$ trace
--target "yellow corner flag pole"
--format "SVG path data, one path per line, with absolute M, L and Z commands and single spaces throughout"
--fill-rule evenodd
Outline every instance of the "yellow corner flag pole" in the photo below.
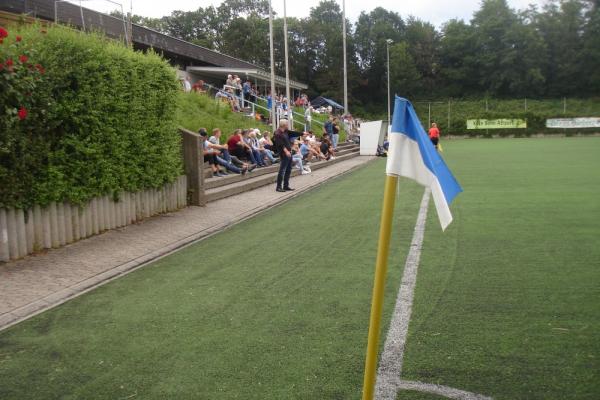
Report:
M 377 257 L 371 309 L 367 351 L 365 365 L 365 369 L 362 400 L 372 400 L 374 395 L 380 327 L 387 269 L 392 222 L 396 190 L 398 180 L 398 176 L 387 176 L 385 183 L 383 207 L 382 213 Z

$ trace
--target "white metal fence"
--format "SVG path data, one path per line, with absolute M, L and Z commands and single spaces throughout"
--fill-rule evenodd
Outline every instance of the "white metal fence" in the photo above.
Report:
M 133 193 L 123 192 L 119 200 L 115 201 L 109 196 L 98 197 L 81 206 L 65 203 L 52 203 L 45 207 L 36 206 L 27 210 L 11 208 L 0 208 L 0 261 L 14 260 L 43 249 L 56 248 L 100 233 L 106 230 L 122 227 L 157 214 L 177 210 L 187 205 L 187 176 L 179 176 L 174 183 L 165 184 L 161 189 L 151 189 Z

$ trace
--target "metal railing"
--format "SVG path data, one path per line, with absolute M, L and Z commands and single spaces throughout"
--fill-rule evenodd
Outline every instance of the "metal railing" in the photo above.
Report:
M 307 124 L 306 125 L 306 120 L 304 115 L 294 111 L 293 106 L 290 107 L 290 108 L 292 112 L 292 115 L 295 115 L 301 118 L 304 122 L 303 126 L 306 128 Z M 316 123 L 316 124 L 321 126 L 322 128 L 324 125 L 324 123 L 320 121 L 312 119 L 311 122 L 311 124 Z M 265 98 L 261 96 L 256 96 L 257 99 L 260 99 L 268 103 L 268 100 Z
M 252 111 L 252 115 L 255 115 L 257 108 L 264 110 L 270 115 L 271 111 L 266 107 L 259 104 L 251 101 L 245 98 L 242 91 L 242 96 L 238 96 L 234 94 L 218 88 L 208 83 L 204 83 L 203 86 L 209 89 L 215 91 L 215 96 L 217 92 L 218 93 L 222 93 L 222 97 L 227 97 L 237 99 L 241 105 L 240 109 L 245 104 L 250 104 Z M 294 124 L 296 124 L 303 129 L 307 126 L 299 121 L 298 121 L 293 118 L 288 118 L 292 124 L 292 129 L 294 129 Z M 284 117 L 284 115 L 279 107 L 276 107 L 276 124 L 278 127 L 279 119 Z M 268 103 L 268 102 L 265 98 L 258 96 L 254 96 L 258 99 L 261 99 Z M 292 110 L 293 114 L 299 115 L 304 118 L 301 114 L 297 113 Z M 324 125 L 319 121 L 315 121 L 322 125 Z

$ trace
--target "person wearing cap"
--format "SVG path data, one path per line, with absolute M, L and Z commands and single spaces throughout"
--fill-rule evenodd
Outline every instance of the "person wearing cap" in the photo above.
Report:
M 288 121 L 285 119 L 281 119 L 279 128 L 276 131 L 274 135 L 274 145 L 277 152 L 280 156 L 280 166 L 277 178 L 276 191 L 282 192 L 295 190 L 289 186 L 289 181 L 291 173 L 292 161 L 291 145 L 288 132 Z
M 252 155 L 252 159 L 255 164 L 260 168 L 266 166 L 264 158 L 258 150 L 254 146 L 254 142 L 252 136 L 254 134 L 253 130 L 243 130 L 243 139 L 246 144 L 249 148 Z

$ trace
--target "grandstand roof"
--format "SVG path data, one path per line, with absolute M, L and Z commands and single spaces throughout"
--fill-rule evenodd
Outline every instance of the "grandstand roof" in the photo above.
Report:
M 235 73 L 233 69 L 256 71 L 256 77 L 268 74 L 265 70 L 249 62 L 197 45 L 175 38 L 136 24 L 132 24 L 132 38 L 134 48 L 140 50 L 151 48 L 159 52 L 173 64 L 185 69 L 189 67 L 221 67 Z M 59 23 L 67 23 L 79 28 L 83 28 L 82 15 L 86 30 L 101 30 L 109 37 L 118 38 L 124 37 L 125 27 L 122 19 L 98 12 L 62 0 L 56 3 L 57 19 Z M 1 0 L 0 5 L 0 10 L 18 14 L 24 14 L 45 20 L 54 21 L 55 15 L 55 0 Z M 295 82 L 297 88 L 307 88 L 302 83 Z M 277 77 L 278 85 L 283 78 Z
M 186 70 L 191 73 L 198 73 L 203 75 L 217 78 L 223 80 L 229 74 L 236 74 L 243 78 L 251 78 L 255 80 L 259 80 L 267 83 L 270 82 L 270 73 L 263 70 L 257 67 L 251 68 L 240 68 L 218 67 L 211 67 L 201 66 L 203 67 L 189 66 Z M 290 88 L 302 90 L 309 88 L 308 86 L 302 83 L 296 81 L 290 80 Z M 277 86 L 285 86 L 285 78 L 276 75 L 275 80 Z

